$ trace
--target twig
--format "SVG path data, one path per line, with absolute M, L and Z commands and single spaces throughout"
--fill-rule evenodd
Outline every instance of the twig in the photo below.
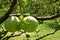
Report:
M 6 36 L 3 40 L 6 40 L 4 39 L 8 40 L 9 38 L 19 36 L 25 32 L 21 32 L 21 33 L 17 35 L 12 35 L 14 34 L 13 32 L 10 36 Z
M 1 39 L 9 32 L 7 31 L 2 31 L 0 37 L 1 35 L 0 39 Z M 1 36 L 2 35 L 4 36 Z
M 38 40 L 39 40 L 47 36 L 55 34 L 58 30 L 57 28 L 53 33 L 50 33 L 42 36 L 42 37 L 35 39 Z
M 4 40 L 8 40 L 10 37 L 6 38 L 2 39 Z M 10 36 L 14 35 L 14 34 L 13 32 Z
M 58 21 L 56 19 L 55 22 L 58 26 L 56 28 L 54 32 L 44 35 L 42 37 L 35 39 L 38 40 L 39 40 L 47 36 L 55 34 L 59 29 L 60 31 Z
M 42 21 L 46 20 L 50 20 L 60 17 L 60 14 L 55 14 L 57 15 L 54 15 L 46 17 L 34 17 L 38 20 L 44 20 Z
M 42 20 L 42 21 L 46 20 L 50 20 L 60 17 L 60 14 L 55 14 L 57 15 L 54 15 L 46 17 L 40 17 L 32 16 L 34 17 L 38 20 Z M 21 14 L 10 14 L 10 16 L 15 16 L 19 17 Z M 24 14 L 24 17 L 29 16 L 31 15 L 28 14 Z

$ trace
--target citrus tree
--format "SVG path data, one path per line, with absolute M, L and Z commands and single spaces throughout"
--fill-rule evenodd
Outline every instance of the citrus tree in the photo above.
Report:
M 13 32 L 13 34 L 11 36 L 7 37 L 6 38 L 9 39 L 10 37 L 14 37 L 12 36 L 14 34 L 14 32 L 18 31 L 31 32 L 32 31 L 32 32 L 35 31 L 35 30 L 38 27 L 39 23 L 43 23 L 43 21 L 45 21 L 45 20 L 52 20 L 52 19 L 55 20 L 55 18 L 57 19 L 58 18 L 58 20 L 60 19 L 58 17 L 60 17 L 60 0 L 0 0 L 0 9 L 1 11 L 0 11 L 0 25 L 1 25 L 0 27 L 1 27 L 2 30 L 1 30 L 1 32 L 0 32 L 1 34 L 0 34 L 0 39 L 2 39 L 2 38 L 5 39 L 5 38 L 3 38 L 6 35 L 7 32 Z M 17 18 L 16 19 L 14 19 L 14 21 L 11 20 L 11 16 L 15 16 L 15 17 L 18 17 L 19 21 L 18 23 L 17 20 L 16 20 Z M 36 40 L 39 40 L 40 38 L 36 39 Z M 58 29 L 55 30 L 55 33 Z M 2 25 L 5 25 L 4 27 Z M 2 37 L 1 35 L 3 35 Z M 35 20 L 37 20 L 35 21 Z M 18 14 L 19 13 L 19 14 Z M 60 21 L 59 21 L 60 22 Z M 4 24 L 5 23 L 5 24 Z M 54 34 L 54 33 L 53 33 Z M 4 34 L 4 35 L 3 34 Z M 19 34 L 20 35 L 20 34 Z M 17 35 L 18 36 L 18 35 Z

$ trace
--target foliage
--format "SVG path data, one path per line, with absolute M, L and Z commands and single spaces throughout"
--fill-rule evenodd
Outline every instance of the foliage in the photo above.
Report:
M 47 17 L 47 16 L 50 16 L 55 14 L 59 14 L 60 13 L 60 0 L 17 0 L 17 3 L 13 11 L 12 14 L 14 14 L 15 13 L 16 14 L 16 13 L 22 14 L 22 15 L 27 13 L 30 14 L 31 16 L 36 16 L 36 17 L 39 16 L 39 17 L 45 17 L 45 16 Z M 50 33 L 52 30 L 55 30 L 57 28 L 58 30 L 60 30 L 60 18 L 57 18 L 57 20 L 58 22 L 56 22 L 56 19 L 53 19 L 53 20 L 43 21 L 43 23 L 39 25 L 39 28 L 37 28 L 37 30 L 33 34 L 36 32 L 37 34 L 36 35 L 37 35 L 37 37 L 35 36 L 37 38 L 46 33 Z M 5 12 L 7 12 L 8 9 L 8 10 L 12 2 L 12 0 L 0 0 L 0 17 L 2 17 L 5 14 Z M 16 22 L 16 20 L 13 21 L 13 22 L 10 19 L 7 19 L 8 21 L 7 22 L 5 21 L 6 22 L 6 25 L 5 26 L 8 31 L 14 31 L 15 32 L 18 29 L 19 30 L 19 25 L 16 30 L 16 26 L 19 24 Z M 49 37 L 44 38 L 42 40 L 49 40 L 51 38 L 52 40 L 57 40 L 58 39 L 59 40 L 60 38 L 59 38 L 60 36 L 59 35 L 60 32 L 57 33 L 56 36 L 54 36 L 53 37 L 51 36 L 51 37 L 49 36 Z M 0 37 L 3 35 L 4 32 L 3 32 L 3 29 L 0 23 L 1 30 L 0 28 L 1 32 L 0 32 Z M 21 23 L 24 26 L 25 24 L 24 22 Z M 32 30 L 29 28 L 29 29 L 26 28 L 27 30 Z M 52 39 L 56 37 L 56 39 Z M 33 24 L 30 24 L 30 26 Z M 36 40 L 33 38 L 33 40 Z M 22 19 L 23 17 L 20 18 Z M 29 26 L 28 24 L 27 26 Z M 41 33 L 40 35 L 39 33 Z M 14 28 L 12 29 L 12 28 Z M 42 30 L 40 31 L 40 30 Z M 57 37 L 59 37 L 57 38 Z M 24 24 L 24 25 L 23 24 Z M 49 31 L 50 30 L 50 31 Z M 39 35 L 38 34 L 39 34 Z M 58 35 L 58 36 L 57 35 Z M 19 37 L 20 38 L 20 37 Z M 49 37 L 50 37 L 50 38 Z M 27 40 L 28 40 L 28 39 Z
M 48 0 L 21 0 L 21 4 L 19 4 L 19 0 L 17 2 L 16 6 L 15 6 L 15 8 L 13 12 L 16 13 L 16 12 L 19 13 L 20 12 L 21 13 L 21 10 L 22 10 L 23 13 L 25 14 L 25 13 L 30 13 L 30 14 L 35 16 L 34 14 L 36 14 L 37 16 L 43 16 L 44 15 L 45 16 L 53 15 L 53 14 L 59 14 L 60 12 L 59 11 L 60 11 L 60 0 L 57 1 L 57 2 L 54 2 L 54 0 L 49 0 L 49 1 Z M 2 10 L 3 12 L 6 12 L 8 9 L 12 1 L 11 0 L 2 1 L 0 4 L 1 4 L 0 10 Z M 20 8 L 20 6 L 22 7 Z M 22 9 L 20 10 L 20 9 Z M 1 12 L 1 11 L 0 12 Z M 2 14 L 2 13 L 1 14 Z

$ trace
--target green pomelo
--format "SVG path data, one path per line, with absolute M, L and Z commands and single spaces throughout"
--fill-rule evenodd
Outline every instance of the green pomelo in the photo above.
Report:
M 31 32 L 35 31 L 38 26 L 39 23 L 34 20 L 34 17 L 33 20 L 32 19 L 31 21 L 29 16 L 28 19 L 23 20 L 25 21 L 20 22 L 20 29 L 22 29 L 26 32 Z
M 26 20 L 27 22 L 25 26 L 26 26 L 24 29 L 25 32 L 31 32 L 35 31 L 38 26 L 38 25 L 39 24 L 34 21 L 30 20 Z
M 5 28 L 6 30 L 10 32 L 14 32 L 18 30 L 17 29 L 18 23 L 16 19 L 12 21 L 10 17 L 4 22 Z

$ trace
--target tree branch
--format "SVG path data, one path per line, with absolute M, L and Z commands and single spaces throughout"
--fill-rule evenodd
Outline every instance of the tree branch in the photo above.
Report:
M 54 32 L 44 35 L 42 37 L 35 39 L 38 40 L 39 40 L 47 36 L 55 34 L 58 30 L 57 28 Z
M 46 20 L 50 20 L 60 17 L 60 14 L 55 14 L 57 15 L 53 15 L 48 17 L 34 17 L 38 20 L 44 20 L 42 21 Z
M 4 39 L 8 40 L 9 38 L 19 36 L 25 32 L 21 32 L 21 33 L 17 35 L 12 35 L 14 34 L 13 32 L 10 36 L 6 36 L 3 40 L 6 40 Z
M 43 36 L 36 39 L 37 40 L 39 40 L 47 36 L 55 34 L 59 29 L 60 31 L 60 25 L 59 25 L 57 20 L 55 20 L 55 22 L 57 26 L 54 31 L 54 32 L 44 35 Z
M 0 37 L 1 40 L 8 32 L 9 31 L 2 31 L 0 34 L 1 34 Z M 4 36 L 1 36 L 2 35 Z
M 53 15 L 48 17 L 40 17 L 32 16 L 34 17 L 38 20 L 42 20 L 42 21 L 46 20 L 50 20 L 60 17 L 60 14 L 55 14 L 57 15 Z M 19 17 L 21 15 L 19 14 L 10 14 L 10 16 L 15 16 Z M 24 14 L 24 17 L 29 16 L 31 15 L 28 14 Z
M 15 6 L 17 2 L 17 0 L 13 0 L 12 4 L 11 5 L 9 11 L 8 9 L 8 13 L 7 11 L 4 16 L 0 18 L 0 24 L 4 22 L 9 16 L 9 15 L 13 10 L 13 9 Z

